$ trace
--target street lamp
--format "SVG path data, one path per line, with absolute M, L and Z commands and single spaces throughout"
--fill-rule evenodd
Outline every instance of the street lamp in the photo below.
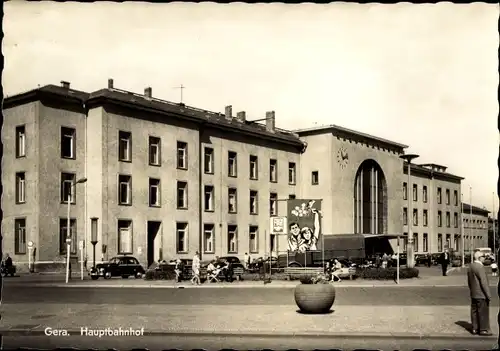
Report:
M 93 271 L 95 271 L 96 265 L 96 245 L 98 241 L 97 236 L 98 238 L 98 219 L 97 217 L 93 217 L 92 219 L 91 217 L 91 243 L 93 246 Z
M 82 178 L 72 183 L 68 190 L 67 207 L 67 236 L 66 240 L 67 246 L 67 251 L 66 274 L 66 283 L 70 282 L 69 281 L 70 256 L 71 244 L 72 237 L 70 228 L 71 226 L 70 216 L 72 197 L 73 189 L 77 186 L 75 185 L 87 182 L 87 178 Z
M 412 227 L 413 213 L 412 209 L 413 193 L 413 189 L 411 181 L 411 161 L 419 157 L 419 155 L 413 154 L 408 154 L 404 155 L 401 155 L 400 158 L 406 161 L 408 165 L 408 181 L 407 192 L 408 210 L 407 214 L 408 232 L 407 258 L 407 268 L 414 268 L 414 255 L 413 240 Z M 411 196 L 409 195 L 411 190 Z

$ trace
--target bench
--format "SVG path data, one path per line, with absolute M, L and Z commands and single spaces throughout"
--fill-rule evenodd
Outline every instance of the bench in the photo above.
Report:
M 291 280 L 292 278 L 296 278 L 305 275 L 313 275 L 315 276 L 319 274 L 319 273 L 323 273 L 323 268 L 319 267 L 287 267 L 283 270 L 288 279 Z
M 233 269 L 233 276 L 237 279 L 235 280 L 240 280 L 242 275 L 244 274 L 244 269 L 241 267 L 237 267 Z M 192 278 L 192 271 L 191 267 L 186 267 L 186 268 L 183 275 L 185 280 L 188 280 Z M 205 267 L 201 267 L 200 270 L 200 278 L 203 279 L 207 279 L 207 268 Z M 224 271 L 221 271 L 219 275 L 220 280 L 221 279 L 225 278 Z

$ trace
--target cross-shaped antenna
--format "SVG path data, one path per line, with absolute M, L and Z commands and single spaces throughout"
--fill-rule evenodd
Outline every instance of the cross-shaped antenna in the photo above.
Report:
M 180 102 L 183 103 L 183 91 L 186 87 L 181 84 L 179 87 L 175 87 L 176 89 L 180 89 Z

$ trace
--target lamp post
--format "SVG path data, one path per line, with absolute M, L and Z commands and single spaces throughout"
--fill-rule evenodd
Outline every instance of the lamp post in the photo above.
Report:
M 419 157 L 419 155 L 413 154 L 406 154 L 399 157 L 407 162 L 408 168 L 408 181 L 407 192 L 408 210 L 407 214 L 408 232 L 407 258 L 407 268 L 414 268 L 414 255 L 413 240 L 412 227 L 413 213 L 412 209 L 413 193 L 413 189 L 411 181 L 411 161 Z M 410 194 L 410 189 L 411 191 L 411 197 Z
M 92 270 L 95 271 L 96 265 L 96 245 L 98 242 L 98 238 L 97 240 L 98 234 L 98 219 L 97 217 L 93 217 L 92 219 L 91 217 L 91 243 L 93 246 L 93 266 Z
M 67 236 L 66 240 L 67 246 L 67 251 L 66 274 L 66 283 L 70 282 L 69 281 L 70 256 L 71 246 L 72 237 L 70 228 L 71 224 L 70 215 L 73 190 L 76 186 L 78 184 L 85 183 L 87 180 L 87 178 L 82 178 L 72 183 L 68 190 L 67 207 Z

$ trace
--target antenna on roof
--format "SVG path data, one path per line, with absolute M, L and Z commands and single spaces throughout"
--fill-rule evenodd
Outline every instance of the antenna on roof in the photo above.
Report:
M 180 103 L 183 103 L 183 91 L 186 87 L 181 84 L 179 87 L 175 87 L 175 89 L 180 89 Z

